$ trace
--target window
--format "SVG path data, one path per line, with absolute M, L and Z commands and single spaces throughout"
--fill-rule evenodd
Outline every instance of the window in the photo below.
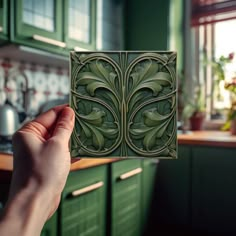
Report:
M 196 66 L 195 76 L 203 86 L 206 104 L 207 116 L 210 119 L 220 119 L 224 118 L 225 110 L 230 107 L 231 104 L 229 92 L 224 88 L 225 82 L 230 81 L 235 76 L 236 70 L 236 62 L 235 58 L 224 66 L 225 80 L 217 81 L 218 78 L 214 72 L 214 66 L 212 62 L 218 61 L 221 56 L 226 58 L 233 55 L 230 53 L 236 53 L 236 36 L 233 31 L 236 27 L 236 1 L 232 0 L 192 0 L 192 18 L 191 16 L 192 31 L 194 42 L 193 52 L 194 56 L 194 62 Z
M 54 22 L 55 18 L 54 13 L 54 1 L 52 0 L 40 0 L 42 1 L 36 0 L 24 0 L 23 3 L 23 22 L 30 25 L 49 31 L 54 31 Z
M 91 26 L 90 19 L 90 1 L 86 0 L 70 0 L 69 3 L 69 33 L 69 37 L 83 42 L 88 43 L 90 42 L 90 28 L 91 30 L 90 24 Z
M 123 48 L 123 6 L 124 2 L 122 1 L 99 0 L 97 0 L 97 30 L 96 35 L 97 33 L 97 39 L 96 46 L 98 50 L 122 50 Z

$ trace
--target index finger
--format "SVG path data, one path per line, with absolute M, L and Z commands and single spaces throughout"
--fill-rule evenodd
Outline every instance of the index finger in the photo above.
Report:
M 46 139 L 50 137 L 51 130 L 53 130 L 54 126 L 61 111 L 67 106 L 69 105 L 65 104 L 63 105 L 57 106 L 43 113 L 37 117 L 33 120 L 25 124 L 18 132 L 29 132 L 33 133 L 38 136 L 42 138 L 46 138 Z
M 33 122 L 35 121 L 36 122 L 40 124 L 48 130 L 49 130 L 56 121 L 58 116 L 63 109 L 67 106 L 68 106 L 68 104 L 64 104 L 55 107 L 49 110 L 44 113 L 43 113 L 34 119 Z

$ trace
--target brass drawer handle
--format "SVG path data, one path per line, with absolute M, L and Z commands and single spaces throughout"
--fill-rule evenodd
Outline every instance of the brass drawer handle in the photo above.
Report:
M 125 173 L 119 176 L 120 181 L 121 180 L 124 180 L 131 177 L 136 175 L 142 172 L 142 168 L 137 168 L 133 170 Z
M 0 32 L 3 32 L 3 27 L 0 26 Z
M 92 191 L 98 189 L 102 187 L 104 183 L 101 181 L 96 183 L 83 188 L 73 191 L 71 194 L 73 197 L 77 197 L 78 196 Z
M 50 44 L 56 46 L 64 48 L 66 47 L 66 43 L 52 39 L 38 35 L 35 34 L 32 36 L 34 40 Z

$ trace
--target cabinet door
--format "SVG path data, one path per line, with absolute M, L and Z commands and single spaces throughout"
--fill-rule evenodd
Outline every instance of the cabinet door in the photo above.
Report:
M 153 226 L 156 227 L 156 225 L 163 226 L 177 226 L 185 228 L 190 225 L 190 212 L 191 190 L 191 148 L 188 146 L 179 146 L 178 151 L 178 158 L 175 160 L 160 160 L 158 167 L 156 189 L 155 211 L 155 215 L 153 218 Z
M 111 199 L 111 236 L 137 236 L 141 235 L 141 179 L 141 175 L 142 169 L 140 160 L 124 160 L 112 164 L 111 167 L 112 178 L 111 185 L 112 194 Z
M 193 148 L 193 174 L 192 178 L 193 182 L 192 189 L 192 212 L 193 228 L 197 230 L 202 230 L 216 234 L 217 233 L 224 235 L 236 235 L 236 226 L 235 222 L 236 216 L 236 190 L 235 186 L 236 180 L 236 166 L 235 149 L 231 148 L 201 147 Z
M 70 173 L 65 189 L 62 195 L 62 199 L 60 209 L 61 213 L 60 224 L 60 229 L 61 235 L 66 236 L 70 235 L 71 236 L 85 235 L 88 236 L 104 236 L 106 233 L 106 205 L 107 183 L 107 170 L 108 166 L 105 165 L 78 171 Z
M 43 228 L 42 233 L 41 231 L 41 236 L 55 236 L 59 235 L 57 233 L 57 227 L 58 227 L 57 223 L 58 219 L 58 215 L 56 211 L 53 216 L 47 221 Z
M 65 41 L 68 47 L 75 50 L 81 48 L 94 50 L 96 42 L 95 38 L 96 30 L 96 0 L 65 0 L 65 7 L 64 5 L 65 13 L 64 27 L 65 31 Z
M 152 214 L 154 196 L 156 181 L 157 169 L 159 161 L 158 159 L 155 159 L 151 160 L 143 160 L 142 163 L 143 170 L 142 179 L 142 225 L 142 232 L 145 232 L 149 226 L 149 224 Z
M 3 40 L 7 40 L 8 38 L 8 23 L 7 19 L 8 20 L 7 16 L 8 14 L 7 15 L 8 9 L 8 1 L 6 0 L 0 0 L 0 44 Z
M 41 48 L 47 50 L 54 48 L 64 48 L 66 44 L 62 42 L 62 29 L 63 31 L 62 22 L 62 0 L 15 0 L 14 3 L 15 3 L 14 8 L 16 17 L 14 22 L 15 24 L 15 41 L 27 45 Z

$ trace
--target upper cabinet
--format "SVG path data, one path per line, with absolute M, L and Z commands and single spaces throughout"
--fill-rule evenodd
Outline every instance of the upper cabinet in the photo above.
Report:
M 123 20 L 124 12 L 124 5 L 123 1 L 98 0 L 0 0 L 0 46 L 4 42 L 21 45 L 46 51 L 56 54 L 67 56 L 71 50 L 120 50 L 124 49 L 123 38 L 124 24 Z
M 64 0 L 66 1 L 58 0 L 14 0 L 15 19 L 13 21 L 13 25 L 15 22 L 13 41 L 17 43 L 59 53 L 66 54 L 71 50 L 77 47 L 89 50 L 95 49 L 96 13 L 95 0 Z
M 2 43 L 2 41 L 8 39 L 8 24 L 7 19 L 8 5 L 8 1 L 6 0 L 0 0 L 0 43 Z
M 64 23 L 64 39 L 69 48 L 74 49 L 81 48 L 90 49 L 92 50 L 96 48 L 96 0 L 65 0 L 64 13 L 65 18 Z
M 58 52 L 65 51 L 66 45 L 63 41 L 63 29 L 62 25 L 63 23 L 62 0 L 40 0 L 42 1 L 34 0 L 15 0 L 14 2 L 15 18 L 13 24 L 15 23 L 14 41 L 21 44 L 39 48 L 45 50 L 53 51 L 57 50 Z

